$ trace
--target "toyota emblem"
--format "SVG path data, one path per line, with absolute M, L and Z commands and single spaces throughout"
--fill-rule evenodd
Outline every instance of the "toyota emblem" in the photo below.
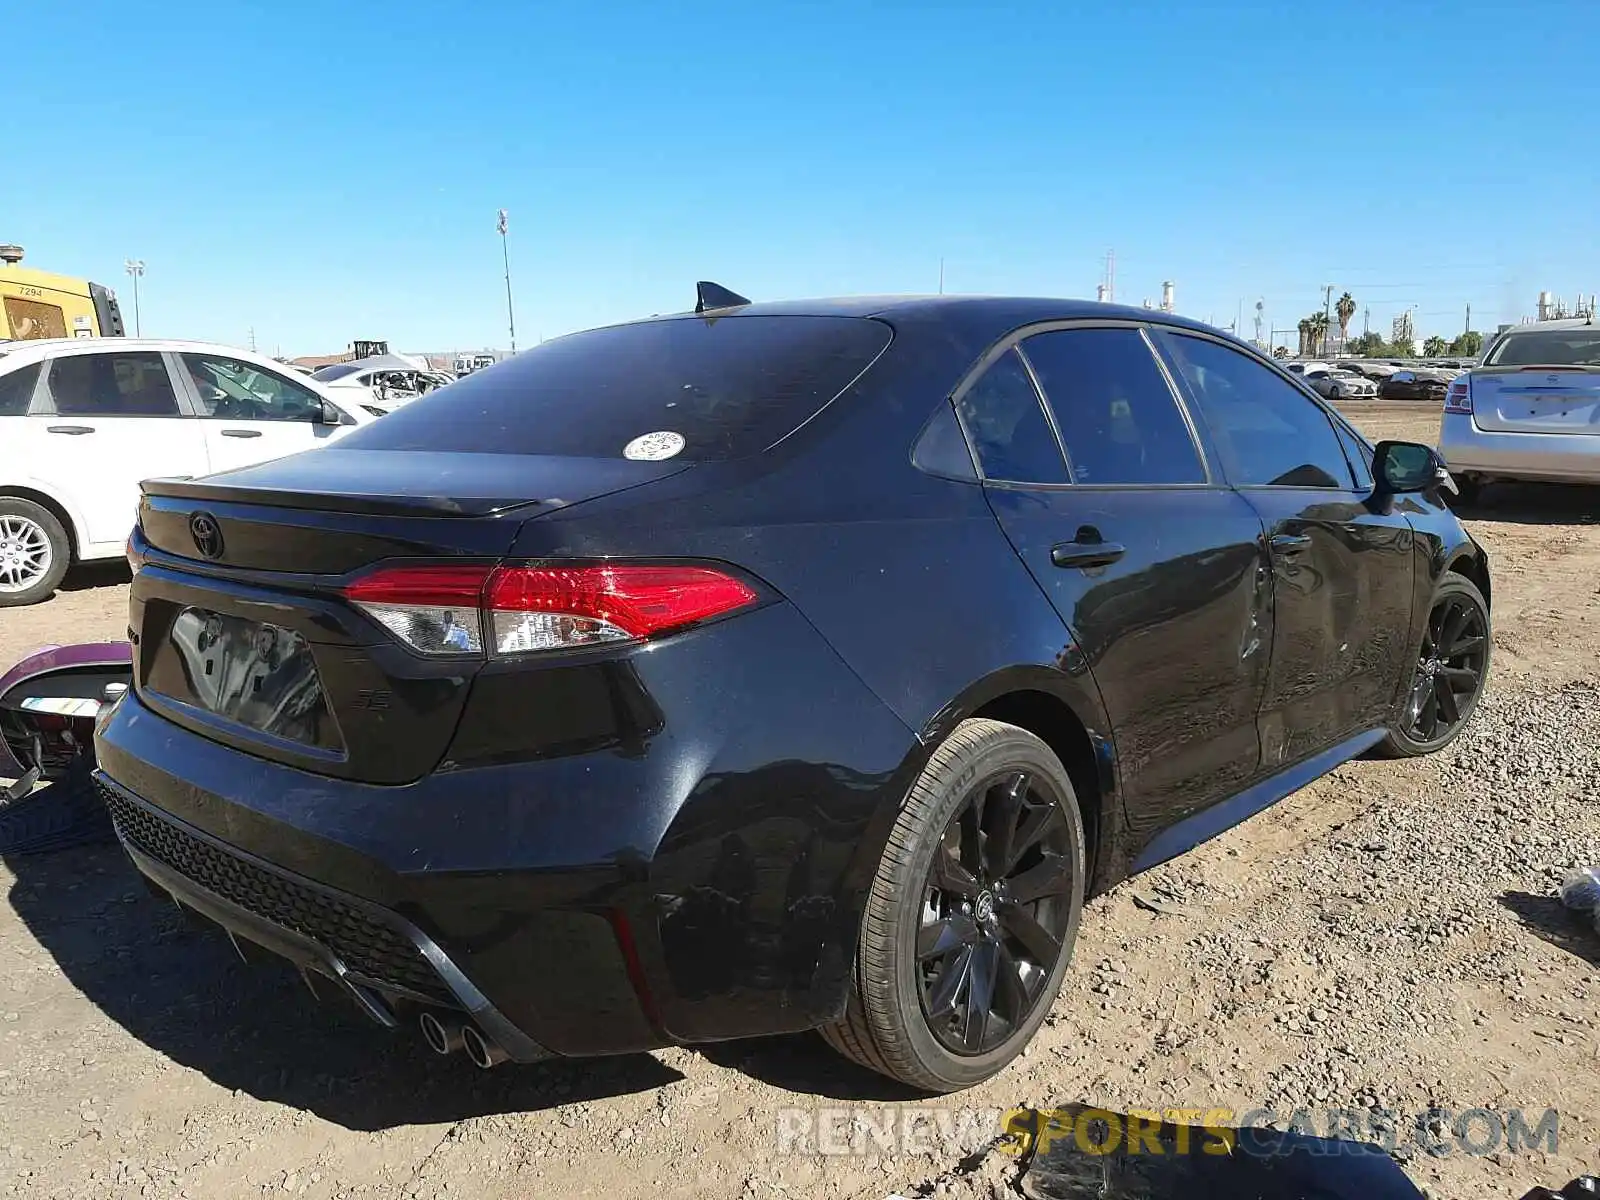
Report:
M 217 559 L 222 556 L 224 548 L 223 536 L 216 518 L 207 512 L 196 512 L 189 518 L 189 528 L 194 545 L 201 556 L 208 559 Z

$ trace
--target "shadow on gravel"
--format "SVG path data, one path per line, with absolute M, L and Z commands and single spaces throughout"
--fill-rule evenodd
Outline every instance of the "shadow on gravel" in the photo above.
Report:
M 644 1091 L 682 1078 L 650 1055 L 478 1070 L 461 1055 L 438 1059 L 412 1030 L 383 1031 L 337 997 L 319 1004 L 291 968 L 242 963 L 221 931 L 200 927 L 148 891 L 115 845 L 4 859 L 16 878 L 8 899 L 19 917 L 76 988 L 131 1035 L 178 1064 L 197 1070 L 221 1087 L 299 1108 L 351 1130 L 374 1131 L 402 1125 L 459 1121 L 468 1117 L 539 1110 L 562 1104 Z
M 77 564 L 70 569 L 60 585 L 60 590 L 70 592 L 108 586 L 123 585 L 131 582 L 130 570 L 126 560 L 120 559 L 100 560 Z
M 1600 937 L 1590 920 L 1567 909 L 1558 898 L 1513 891 L 1502 895 L 1501 904 L 1512 912 L 1531 933 L 1552 945 L 1586 961 L 1592 966 L 1600 969 Z
M 1458 500 L 1451 506 L 1460 518 L 1474 521 L 1539 525 L 1592 525 L 1600 523 L 1600 488 L 1542 484 L 1502 483 L 1484 487 L 1476 503 L 1467 505 Z
M 825 1043 L 819 1033 L 804 1033 L 787 1036 L 732 1041 L 696 1046 L 695 1051 L 709 1061 L 775 1087 L 812 1097 L 845 1101 L 908 1102 L 926 1098 L 926 1094 L 904 1086 L 845 1059 Z

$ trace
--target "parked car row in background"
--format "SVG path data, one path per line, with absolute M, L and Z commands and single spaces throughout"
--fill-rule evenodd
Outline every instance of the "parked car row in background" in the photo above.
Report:
M 1285 363 L 1286 369 L 1302 378 L 1314 390 L 1328 399 L 1377 398 L 1387 400 L 1421 400 L 1442 402 L 1448 385 L 1469 365 L 1463 362 L 1402 364 L 1394 361 L 1378 362 L 1363 360 L 1338 359 L 1333 361 L 1306 361 Z

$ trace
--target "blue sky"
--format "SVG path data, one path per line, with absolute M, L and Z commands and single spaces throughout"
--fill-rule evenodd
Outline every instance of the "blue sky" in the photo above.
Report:
M 353 337 L 380 337 L 418 351 L 507 343 L 496 208 L 509 209 L 519 345 L 590 325 L 689 306 L 695 278 L 712 278 L 756 298 L 936 290 L 942 255 L 948 291 L 1093 296 L 1108 247 L 1117 250 L 1117 299 L 1138 303 L 1174 279 L 1180 312 L 1225 325 L 1262 298 L 1271 325 L 1285 327 L 1320 304 L 1323 283 L 1350 290 L 1378 328 L 1413 304 L 1420 333 L 1459 332 L 1467 302 L 1480 329 L 1530 312 L 1538 289 L 1600 291 L 1600 157 L 1594 152 L 1600 34 L 1590 3 L 1408 3 L 1308 5 L 1149 0 L 1139 4 L 756 3 L 426 4 L 409 1 L 245 4 L 170 0 L 96 5 L 8 4 L 1 239 L 24 243 L 31 265 L 112 283 L 132 316 L 125 257 L 148 263 L 141 287 L 145 333 L 219 340 L 291 355 L 338 351 Z

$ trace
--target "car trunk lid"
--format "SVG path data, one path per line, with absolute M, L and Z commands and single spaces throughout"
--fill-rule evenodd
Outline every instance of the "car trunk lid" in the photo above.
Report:
M 1504 432 L 1600 435 L 1600 367 L 1571 365 L 1478 368 L 1469 375 L 1474 419 L 1478 428 L 1491 432 Z
M 442 563 L 494 563 L 507 554 L 526 518 L 673 475 L 690 465 L 518 455 L 363 451 L 348 453 L 332 447 L 215 477 L 146 482 L 133 553 L 145 556 L 132 587 L 130 619 L 135 688 L 143 702 L 189 730 L 255 755 L 326 775 L 379 784 L 409 783 L 435 768 L 445 753 L 482 659 L 422 655 L 409 650 L 341 593 L 349 579 L 388 559 Z

